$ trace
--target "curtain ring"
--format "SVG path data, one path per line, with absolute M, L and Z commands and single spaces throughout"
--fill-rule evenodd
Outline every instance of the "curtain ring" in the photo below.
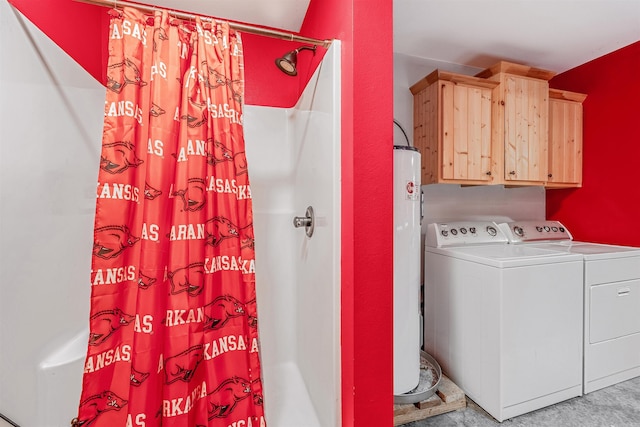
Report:
M 123 11 L 118 9 L 117 0 L 113 0 L 113 6 L 109 11 L 109 16 L 113 17 L 114 18 L 122 18 L 123 12 Z

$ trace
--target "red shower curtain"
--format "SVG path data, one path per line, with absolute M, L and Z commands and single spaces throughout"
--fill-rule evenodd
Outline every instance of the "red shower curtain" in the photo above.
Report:
M 158 9 L 152 17 L 132 8 L 111 11 L 108 76 L 97 198 L 91 279 L 90 333 L 79 410 L 75 425 L 96 427 L 175 426 L 264 426 L 256 311 L 252 203 L 243 138 L 243 61 L 241 37 L 224 22 L 181 21 Z

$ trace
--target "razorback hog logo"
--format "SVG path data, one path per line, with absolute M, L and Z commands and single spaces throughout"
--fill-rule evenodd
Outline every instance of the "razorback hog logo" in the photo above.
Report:
M 131 167 L 136 167 L 143 163 L 144 161 L 137 158 L 135 151 L 135 145 L 129 142 L 123 141 L 116 141 L 118 142 L 103 144 L 100 162 L 100 168 L 106 172 L 112 174 L 118 174 L 122 173 Z
M 237 79 L 233 80 L 229 79 L 227 82 L 227 85 L 231 92 L 234 99 L 241 105 L 242 105 L 243 94 L 244 90 L 244 83 L 241 79 Z
M 244 316 L 246 313 L 244 304 L 232 296 L 230 295 L 223 295 L 218 297 L 212 303 L 205 305 L 205 314 L 206 318 L 204 324 L 204 329 L 211 329 L 215 330 L 223 327 L 230 320 L 237 317 Z
M 167 274 L 171 284 L 171 294 L 176 295 L 186 291 L 191 296 L 196 296 L 200 294 L 204 287 L 205 270 L 203 262 L 198 262 L 187 265 L 189 266 L 179 268 Z
M 159 190 L 153 187 L 147 183 L 145 181 L 144 197 L 149 200 L 153 200 L 155 199 L 163 193 Z
M 247 398 L 251 395 L 251 384 L 248 380 L 235 376 L 222 382 L 213 392 L 208 395 L 209 408 L 208 409 L 208 419 L 221 418 L 227 417 L 235 408 L 238 402 Z
M 205 239 L 205 243 L 214 247 L 218 246 L 227 239 L 239 239 L 242 248 L 254 248 L 255 244 L 252 222 L 242 228 L 237 226 L 227 218 L 222 216 L 216 216 L 206 221 L 205 230 L 206 234 Z
M 253 400 L 255 405 L 259 406 L 263 404 L 264 399 L 262 395 L 260 394 L 254 393 L 254 395 Z
M 148 378 L 150 374 L 148 373 L 149 372 L 145 373 L 135 370 L 132 366 L 131 370 L 130 379 L 130 384 L 133 386 L 138 387 Z
M 200 210 L 203 208 L 206 202 L 206 189 L 205 180 L 201 178 L 192 178 L 188 180 L 187 184 L 184 188 L 174 191 L 172 195 L 181 199 L 183 204 L 183 211 L 188 211 L 192 212 Z
M 209 149 L 207 153 L 207 163 L 214 166 L 224 162 L 233 161 L 234 156 L 232 151 L 221 142 L 212 139 L 208 139 L 207 141 Z
M 207 111 L 208 107 L 206 102 L 198 102 L 198 100 L 191 97 L 188 98 L 189 103 L 186 114 L 180 115 L 180 120 L 187 120 L 187 126 L 191 128 L 195 128 L 199 127 L 203 125 L 208 121 L 209 115 Z M 195 94 L 200 94 L 200 89 L 199 91 Z
M 190 114 L 182 115 L 180 118 L 187 121 L 187 126 L 191 128 L 195 128 L 201 126 L 207 122 L 208 116 L 206 109 L 205 111 L 202 111 L 201 116 L 194 116 Z
M 91 424 L 103 413 L 109 411 L 120 411 L 127 403 L 127 401 L 121 398 L 111 391 L 105 391 L 101 393 L 90 397 L 81 403 L 79 409 L 79 417 L 75 420 L 73 425 L 78 426 L 87 426 Z
M 135 316 L 124 313 L 118 308 L 113 308 L 115 309 L 100 311 L 90 317 L 92 327 L 89 339 L 89 345 L 97 346 L 106 341 L 114 332 L 122 327 L 130 324 L 135 318 Z
M 256 304 L 256 300 L 255 298 L 251 300 L 250 300 L 245 303 L 245 307 L 247 314 L 248 321 L 248 325 L 253 328 L 257 328 L 258 319 L 257 316 Z
M 139 272 L 138 281 L 137 281 L 139 288 L 145 290 L 147 289 L 155 283 L 157 279 L 146 275 L 141 272 Z
M 219 164 L 226 162 L 233 162 L 235 169 L 235 175 L 241 175 L 247 173 L 247 164 L 245 152 L 239 152 L 235 154 L 226 146 L 221 142 L 209 139 L 208 141 L 208 147 L 213 147 L 207 151 L 207 163 L 215 167 Z
M 153 102 L 150 111 L 150 115 L 154 117 L 158 117 L 161 115 L 166 113 L 166 110 L 165 110 L 157 104 Z
M 203 345 L 195 345 L 180 353 L 165 359 L 165 370 L 166 384 L 171 384 L 177 381 L 189 382 L 193 377 L 197 368 L 204 358 Z
M 238 176 L 247 173 L 247 164 L 245 152 L 239 152 L 234 155 L 235 174 Z
M 203 83 L 207 88 L 212 89 L 216 89 L 225 85 L 226 85 L 226 79 L 224 75 L 216 71 L 212 67 L 208 66 L 207 60 L 201 62 L 201 75 L 203 79 Z
M 201 70 L 205 70 L 200 74 L 206 77 L 202 80 L 205 86 L 211 89 L 216 89 L 222 86 L 226 86 L 232 94 L 233 99 L 242 105 L 242 97 L 244 89 L 243 81 L 240 79 L 235 80 L 226 78 L 224 74 L 220 73 L 208 65 L 206 61 L 201 62 Z
M 161 42 L 169 39 L 166 32 L 164 28 L 160 27 L 158 27 L 154 29 L 153 36 L 153 51 L 157 53 L 159 46 Z
M 129 84 L 142 87 L 148 84 L 142 80 L 140 71 L 133 61 L 127 58 L 122 62 L 116 63 L 108 66 L 107 85 L 107 89 L 117 93 L 120 93 Z
M 94 234 L 93 255 L 103 259 L 111 259 L 117 257 L 126 249 L 131 247 L 141 239 L 132 235 L 126 225 L 116 226 L 118 225 L 110 225 L 96 228 Z

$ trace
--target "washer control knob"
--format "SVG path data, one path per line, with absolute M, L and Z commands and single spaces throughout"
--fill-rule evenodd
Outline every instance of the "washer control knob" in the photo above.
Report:
M 441 234 L 443 237 L 447 237 L 449 233 L 448 230 L 441 230 Z
M 460 231 L 463 235 L 466 234 L 467 234 L 467 229 L 465 227 L 461 227 L 460 230 Z
M 475 234 L 476 234 L 476 228 L 474 227 L 470 227 L 469 229 L 470 233 Z
M 518 226 L 514 226 L 513 230 L 515 235 L 519 237 L 523 237 L 524 233 L 524 231 L 522 227 Z
M 495 227 L 491 226 L 487 226 L 486 229 L 487 232 L 490 236 L 495 237 L 497 235 L 497 231 Z
M 545 232 L 549 232 L 550 231 L 550 227 L 548 226 L 544 226 L 544 230 Z
M 458 234 L 458 230 L 454 228 L 452 229 L 451 230 L 451 234 L 455 236 Z

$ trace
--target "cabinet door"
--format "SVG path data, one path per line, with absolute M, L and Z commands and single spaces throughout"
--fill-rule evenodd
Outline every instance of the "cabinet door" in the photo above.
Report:
M 504 80 L 504 107 L 505 181 L 526 181 L 543 183 L 547 181 L 548 169 L 548 82 L 543 80 L 507 75 Z
M 424 185 L 438 183 L 439 165 L 439 156 L 438 145 L 439 139 L 438 134 L 439 130 L 438 121 L 438 84 L 432 84 L 419 90 L 414 93 L 413 131 L 414 145 L 421 154 L 421 183 Z
M 548 186 L 580 186 L 582 182 L 582 122 L 583 112 L 581 103 L 563 100 L 549 99 L 549 163 Z
M 466 181 L 491 181 L 491 105 L 492 89 L 486 88 L 474 87 L 447 81 L 440 81 L 441 108 L 441 171 L 443 180 Z

